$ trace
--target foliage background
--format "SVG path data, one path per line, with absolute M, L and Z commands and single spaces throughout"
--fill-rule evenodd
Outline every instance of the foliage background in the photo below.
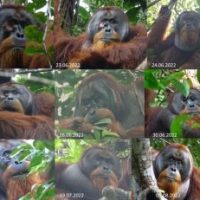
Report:
M 195 11 L 200 12 L 200 1 L 198 0 L 177 0 L 176 4 L 172 11 L 172 14 L 170 22 L 170 28 L 173 30 L 176 19 L 181 12 L 188 10 L 188 11 L 191 10 Z M 153 23 L 158 16 L 159 11 L 161 7 L 161 6 L 166 5 L 171 1 L 169 0 L 157 0 L 159 1 L 153 0 L 147 0 L 147 26 L 150 30 Z M 170 32 L 170 29 L 169 30 Z
M 13 75 L 12 79 L 16 82 L 24 85 L 32 91 L 32 93 L 48 92 L 54 95 L 55 91 L 54 83 L 53 78 L 52 72 L 48 70 L 44 71 L 39 71 L 31 72 L 25 71 L 27 72 L 21 71 L 18 72 L 14 75 Z
M 77 140 L 72 139 L 62 140 L 58 139 L 56 140 L 55 141 L 55 163 L 59 162 L 71 164 L 72 163 L 77 163 L 80 159 L 83 152 L 87 149 L 93 146 L 102 146 L 106 147 L 116 154 L 118 158 L 123 159 L 130 158 L 131 156 L 131 140 L 114 139 L 92 140 L 85 139 Z
M 100 0 L 81 0 L 81 2 L 78 9 L 78 14 L 73 23 L 73 25 L 74 25 L 70 31 L 71 34 L 76 36 L 80 34 L 81 33 L 85 32 L 87 24 L 89 20 L 96 10 L 101 7 L 108 6 L 116 6 L 120 8 L 128 15 L 130 24 L 134 24 L 140 22 L 146 23 L 146 16 L 145 12 L 146 6 L 146 0 L 134 0 L 136 1 L 128 0 L 106 0 L 108 1 Z

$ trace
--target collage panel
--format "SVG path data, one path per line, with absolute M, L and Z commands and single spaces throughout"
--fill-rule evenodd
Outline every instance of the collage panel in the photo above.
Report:
M 0 72 L 0 135 L 0 139 L 54 139 L 54 110 L 55 104 L 54 87 L 54 83 L 52 79 L 52 75 L 51 71 L 46 71 L 26 72 L 22 70 L 17 70 L 10 72 Z
M 186 69 L 198 69 L 200 65 L 199 53 L 200 47 L 199 49 L 200 40 L 199 36 L 200 30 L 200 18 L 199 7 L 200 5 L 198 0 L 163 0 L 157 1 L 151 0 L 147 0 L 148 5 L 147 18 L 147 25 L 150 30 L 148 34 L 148 67 L 153 68 L 169 68 L 173 69 L 177 68 Z
M 166 138 L 170 137 L 187 138 L 196 138 L 200 137 L 200 125 L 199 121 L 200 117 L 200 80 L 199 71 L 194 69 L 181 70 L 177 69 L 178 70 L 162 69 L 158 70 L 154 69 L 145 70 L 145 83 L 144 81 L 145 89 L 145 137 L 151 137 L 158 138 L 162 137 Z
M 199 143 L 199 139 L 167 138 L 162 139 L 160 138 L 153 139 L 147 139 L 143 139 L 139 141 L 137 139 L 133 139 L 133 144 L 132 161 L 133 172 L 135 167 L 139 173 L 133 173 L 133 179 L 136 179 L 141 191 L 138 196 L 135 192 L 134 194 L 137 199 L 152 200 L 156 199 L 175 200 L 199 200 L 200 196 L 200 183 L 199 185 L 200 177 L 200 168 L 199 151 L 200 147 Z M 141 157 L 142 153 L 137 154 L 137 150 L 143 148 L 143 152 L 147 151 L 146 158 Z M 135 157 L 140 159 L 141 164 L 134 163 L 134 159 Z M 149 156 L 151 161 L 149 164 Z M 134 146 L 135 143 L 138 146 Z
M 61 27 L 67 33 L 61 34 L 55 30 L 55 32 L 62 38 L 55 44 L 56 54 L 56 68 L 68 68 L 75 69 L 79 68 L 84 69 L 116 69 L 123 68 L 134 69 L 144 62 L 146 56 L 147 38 L 147 31 L 145 26 L 146 20 L 145 16 L 146 0 L 134 1 L 121 1 L 115 0 L 99 1 L 97 2 L 92 0 L 88 1 L 70 1 L 60 0 L 57 6 L 58 10 L 57 15 L 61 14 Z M 66 11 L 70 14 L 65 15 Z
M 19 1 L 13 0 L 15 1 L 1 1 L 0 4 L 0 68 L 4 69 L 13 68 L 50 68 L 55 61 L 55 57 L 53 49 L 54 39 L 52 35 L 52 26 L 54 17 L 53 14 L 53 1 L 45 0 L 32 0 Z
M 56 138 L 55 144 L 56 182 L 56 200 L 82 200 L 80 199 L 89 200 L 101 200 L 106 199 L 102 196 L 107 193 L 110 187 L 115 188 L 121 192 L 127 199 L 131 199 L 131 182 L 132 178 L 131 165 L 131 140 L 114 139 L 95 140 L 80 139 L 82 140 L 66 139 L 61 140 Z
M 54 73 L 54 79 L 57 85 L 56 90 L 57 101 L 56 104 L 56 120 L 55 125 L 57 132 L 55 137 L 62 138 L 86 138 L 90 139 L 107 138 L 114 138 L 118 137 L 125 138 L 144 137 L 144 103 L 143 72 L 139 71 L 123 70 L 56 70 Z
M 0 139 L 0 200 L 17 200 L 38 199 L 49 200 L 54 198 L 55 194 L 55 185 L 54 178 L 55 178 L 53 169 L 54 163 L 54 141 L 34 140 L 10 140 Z

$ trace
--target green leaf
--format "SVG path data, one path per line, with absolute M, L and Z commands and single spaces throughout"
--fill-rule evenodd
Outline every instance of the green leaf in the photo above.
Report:
M 188 96 L 190 91 L 190 87 L 188 82 L 189 81 L 185 80 L 182 82 L 181 82 L 177 80 L 173 79 L 172 81 L 171 79 L 172 83 L 176 89 L 177 91 L 181 92 L 184 96 Z
M 37 26 L 33 25 L 30 25 L 26 26 L 24 30 L 25 34 L 25 35 L 29 41 L 30 40 L 35 41 L 41 43 L 43 42 L 43 32 L 39 30 Z
M 21 200 L 31 200 L 32 198 L 31 199 L 31 194 L 28 193 L 28 194 L 18 199 Z
M 13 157 L 17 156 L 19 161 L 25 160 L 27 158 L 31 155 L 32 151 L 32 146 L 29 144 L 23 144 L 13 150 L 11 156 Z
M 87 20 L 87 22 L 90 17 L 91 17 L 90 14 L 84 7 L 80 6 L 79 7 L 79 14 L 81 19 L 83 20 Z
M 33 3 L 36 10 L 41 8 L 45 6 L 47 2 L 45 1 L 47 0 L 33 0 Z
M 28 3 L 26 6 L 26 10 L 31 13 L 34 13 L 34 7 L 35 9 L 34 3 Z
M 29 167 L 34 168 L 41 164 L 44 158 L 43 159 L 43 154 L 40 153 L 39 155 L 39 151 L 37 155 L 35 154 L 31 161 L 31 166 Z
M 45 24 L 47 20 L 47 17 L 44 12 L 36 12 L 38 13 L 33 13 L 33 15 L 34 19 L 35 19 L 42 24 Z
M 102 133 L 102 136 L 105 137 L 110 137 L 108 138 L 112 137 L 119 138 L 119 134 L 116 133 L 111 131 L 107 130 L 104 129 Z
M 128 13 L 126 13 L 129 19 L 129 21 L 134 22 L 138 21 L 139 17 L 138 18 L 138 14 L 140 10 L 140 8 L 138 7 L 133 7 L 126 12 Z
M 183 136 L 182 130 L 183 124 L 191 117 L 185 114 L 180 114 L 182 115 L 178 115 L 173 119 L 170 127 L 170 131 L 172 135 L 172 137 L 179 137 L 179 138 Z
M 147 89 L 160 89 L 160 85 L 159 83 L 153 74 L 151 70 L 145 70 L 144 74 L 145 78 L 144 83 L 144 87 Z
M 37 140 L 38 141 L 34 141 L 33 146 L 38 150 L 43 151 L 45 148 L 45 143 L 43 141 Z
M 111 123 L 113 121 L 109 118 L 106 118 L 102 119 L 95 123 L 95 125 L 107 125 Z
M 41 54 L 45 54 L 45 50 L 41 47 L 37 49 L 38 48 L 31 47 L 27 47 L 26 49 L 25 47 L 25 52 L 24 50 L 25 54 L 30 55 Z

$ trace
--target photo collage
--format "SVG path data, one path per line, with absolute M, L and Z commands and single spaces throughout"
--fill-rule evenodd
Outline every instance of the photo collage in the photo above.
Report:
M 0 200 L 200 200 L 200 0 L 59 0 L 0 0 Z

